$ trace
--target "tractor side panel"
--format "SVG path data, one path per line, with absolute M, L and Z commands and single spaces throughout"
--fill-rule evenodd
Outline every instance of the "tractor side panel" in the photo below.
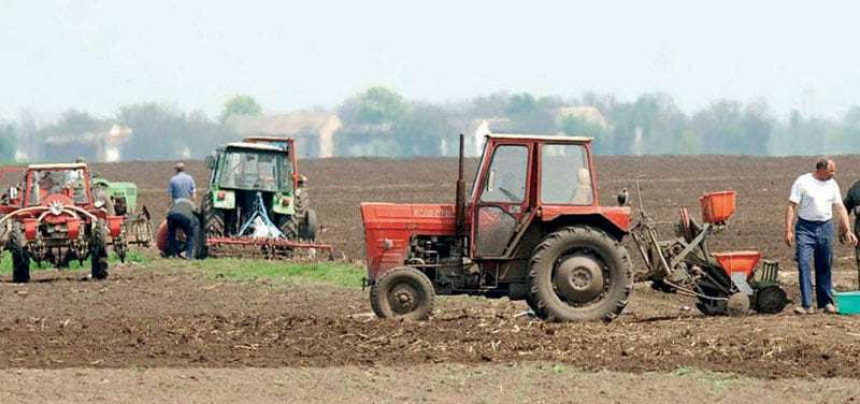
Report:
M 373 281 L 379 275 L 392 268 L 403 266 L 408 256 L 412 237 L 416 235 L 437 236 L 452 236 L 455 232 L 455 223 L 454 204 L 401 204 L 379 203 L 361 203 L 361 211 L 365 234 L 365 246 L 369 280 Z

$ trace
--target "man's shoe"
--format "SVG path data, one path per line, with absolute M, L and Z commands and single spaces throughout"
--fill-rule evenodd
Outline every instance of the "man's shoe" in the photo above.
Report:
M 796 306 L 794 309 L 794 313 L 800 315 L 810 314 L 814 314 L 814 310 L 812 307 L 808 308 L 805 308 L 801 306 Z
M 829 304 L 825 305 L 824 310 L 827 314 L 837 314 L 838 312 L 837 308 L 831 303 L 827 303 Z

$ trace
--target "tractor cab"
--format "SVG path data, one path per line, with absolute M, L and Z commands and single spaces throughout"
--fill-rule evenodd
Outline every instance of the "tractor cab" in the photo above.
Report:
M 546 319 L 566 321 L 614 318 L 625 306 L 632 282 L 630 262 L 626 251 L 619 243 L 629 230 L 630 209 L 624 206 L 604 207 L 599 204 L 590 138 L 530 135 L 489 135 L 470 195 L 466 196 L 463 176 L 462 137 L 457 192 L 454 204 L 404 204 L 362 203 L 368 270 L 367 284 L 371 287 L 371 302 L 377 315 L 384 317 L 424 318 L 430 314 L 434 294 L 469 294 L 526 300 L 537 315 Z
M 288 180 L 290 174 L 285 163 L 287 156 L 281 149 L 270 146 L 246 143 L 230 143 L 218 154 L 218 169 L 212 172 L 218 177 L 213 180 L 221 189 L 248 190 L 257 190 L 265 192 L 276 192 L 282 190 L 289 191 L 291 187 Z
M 75 163 L 73 164 L 45 164 L 31 165 L 26 172 L 25 181 L 25 188 L 23 202 L 25 206 L 32 206 L 45 205 L 55 201 L 65 204 L 85 207 L 94 207 L 94 202 L 91 190 L 91 177 L 87 165 L 83 163 Z

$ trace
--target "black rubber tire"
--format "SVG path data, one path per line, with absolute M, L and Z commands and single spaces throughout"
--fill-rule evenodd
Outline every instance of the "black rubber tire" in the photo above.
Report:
M 107 232 L 104 221 L 98 220 L 93 226 L 90 244 L 91 274 L 92 278 L 100 280 L 104 280 L 108 277 L 109 267 L 107 250 L 106 246 Z
M 633 286 L 633 269 L 629 255 L 620 242 L 602 230 L 584 225 L 563 228 L 549 235 L 535 248 L 530 262 L 529 283 L 530 298 L 538 309 L 536 313 L 539 317 L 549 321 L 591 321 L 600 319 L 610 321 L 616 318 L 626 306 Z M 579 307 L 571 305 L 561 299 L 556 293 L 553 286 L 553 275 L 557 259 L 577 251 L 587 251 L 602 262 L 605 281 L 604 292 L 598 301 Z
M 305 214 L 305 218 L 303 223 L 300 229 L 300 239 L 308 241 L 315 241 L 317 233 L 318 227 L 317 217 L 316 213 L 313 209 L 309 209 Z
M 534 314 L 536 316 L 540 318 L 544 318 L 547 316 L 546 315 L 541 308 L 537 306 L 533 299 L 532 300 L 531 294 L 527 294 L 525 300 L 529 308 Z M 541 312 L 541 314 L 538 313 Z
M 13 282 L 18 283 L 28 283 L 30 280 L 30 273 L 29 269 L 30 259 L 28 250 L 25 247 L 25 238 L 19 222 L 15 222 L 12 226 L 12 230 L 8 244 L 12 256 L 13 266 Z
M 406 267 L 398 267 L 390 270 L 378 278 L 371 288 L 370 293 L 370 300 L 373 311 L 379 318 L 411 320 L 425 320 L 432 314 L 434 306 L 435 290 L 429 278 L 423 273 L 414 268 Z M 390 301 L 390 295 L 398 286 L 404 286 L 415 292 L 417 301 L 414 305 L 414 309 L 407 312 L 398 312 L 392 308 Z
M 303 222 L 306 214 L 310 208 L 310 199 L 308 191 L 304 188 L 298 188 L 295 192 L 295 215 L 300 223 Z
M 196 241 L 196 258 L 203 259 L 208 256 L 208 250 L 206 247 L 206 241 L 208 237 L 222 237 L 226 234 L 225 215 L 223 210 L 215 208 L 212 199 L 212 192 L 207 192 L 203 199 L 200 215 L 202 218 L 202 225 Z
M 217 237 L 221 237 L 225 235 L 225 226 L 224 213 L 221 209 L 214 208 L 211 191 L 207 193 L 203 200 L 201 207 L 201 214 L 203 218 L 203 229 L 207 236 Z
M 288 240 L 297 240 L 299 237 L 299 233 L 300 223 L 295 215 L 281 215 L 279 221 L 279 228 L 284 235 Z
M 790 302 L 784 289 L 776 285 L 770 285 L 756 291 L 755 298 L 754 310 L 761 314 L 779 314 Z

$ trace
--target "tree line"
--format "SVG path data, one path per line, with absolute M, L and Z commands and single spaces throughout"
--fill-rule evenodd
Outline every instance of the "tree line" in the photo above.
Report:
M 655 93 L 643 94 L 632 100 L 621 100 L 610 94 L 584 93 L 578 97 L 538 96 L 528 93 L 497 93 L 461 101 L 433 103 L 411 100 L 386 87 L 372 87 L 345 100 L 332 112 L 342 121 L 342 128 L 334 135 L 335 155 L 400 157 L 452 155 L 458 133 L 469 131 L 475 122 L 486 119 L 494 132 L 588 135 L 595 138 L 595 151 L 601 155 L 709 154 L 758 155 L 815 155 L 860 153 L 860 106 L 851 107 L 843 116 L 832 118 L 807 116 L 792 110 L 787 118 L 778 119 L 764 100 L 749 102 L 719 100 L 691 113 L 684 112 L 669 94 Z M 231 115 L 271 115 L 251 96 L 237 95 L 226 102 L 219 116 L 213 117 L 199 111 L 185 112 L 161 103 L 141 103 L 121 106 L 113 116 L 95 116 L 84 111 L 69 109 L 53 122 L 40 125 L 27 113 L 16 121 L 0 122 L 0 160 L 12 160 L 24 142 L 39 143 L 57 136 L 103 132 L 115 123 L 132 129 L 128 140 L 121 145 L 123 160 L 149 160 L 205 157 L 218 145 L 241 137 L 226 122 Z M 593 107 L 600 111 L 603 119 L 559 112 L 579 107 Z

